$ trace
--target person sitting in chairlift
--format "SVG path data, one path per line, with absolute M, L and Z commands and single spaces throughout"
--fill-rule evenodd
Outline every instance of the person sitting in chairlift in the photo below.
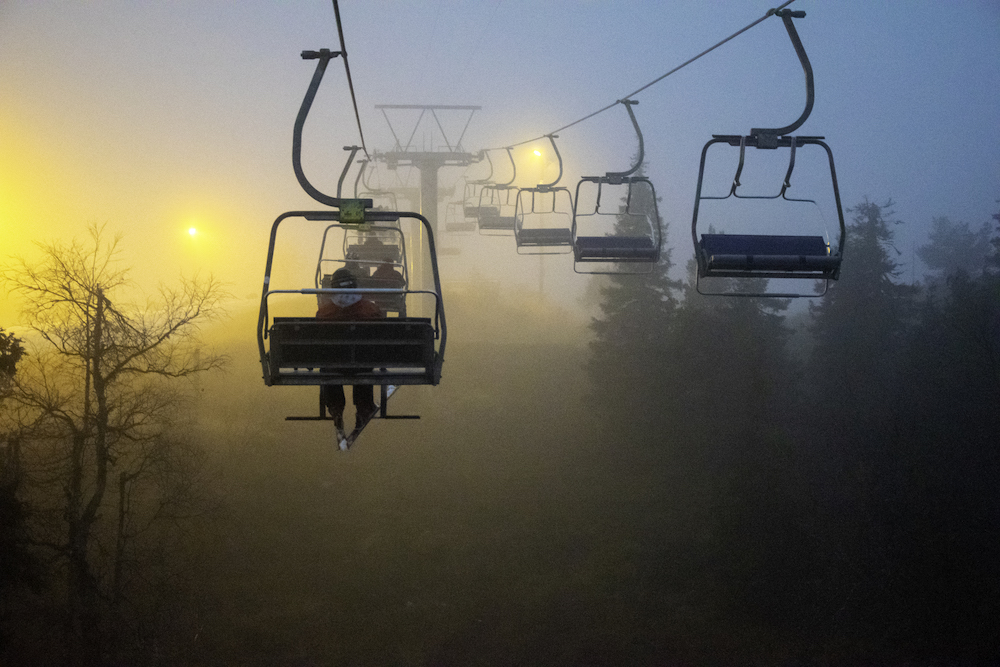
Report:
M 405 280 L 403 276 L 399 271 L 395 269 L 391 260 L 387 258 L 382 261 L 373 274 L 372 278 L 377 281 L 379 287 L 402 289 L 405 285 Z
M 374 320 L 382 318 L 382 312 L 376 304 L 359 293 L 318 294 L 319 307 L 315 317 L 319 319 L 342 321 Z M 356 414 L 356 428 L 361 429 L 374 414 L 376 410 L 373 384 L 353 385 L 352 391 Z M 347 402 L 342 385 L 325 384 L 320 386 L 322 403 L 335 421 L 335 425 L 338 430 L 343 430 L 343 413 Z M 330 276 L 324 276 L 322 288 L 343 289 L 358 289 L 358 281 L 350 269 L 340 268 Z

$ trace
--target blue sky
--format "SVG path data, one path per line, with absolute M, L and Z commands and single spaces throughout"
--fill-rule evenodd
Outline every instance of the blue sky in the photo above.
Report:
M 331 2 L 114 1 L 70 2 L 6 0 L 0 7 L 0 222 L 8 253 L 31 253 L 30 241 L 79 234 L 88 221 L 103 221 L 126 233 L 126 244 L 152 276 L 170 278 L 177 270 L 211 270 L 224 279 L 257 285 L 270 223 L 280 211 L 311 205 L 294 180 L 290 162 L 291 126 L 314 65 L 299 58 L 301 50 L 338 46 Z M 652 2 L 485 0 L 417 0 L 343 2 L 340 13 L 368 146 L 385 151 L 392 139 L 375 104 L 480 104 L 463 142 L 467 150 L 512 144 L 553 131 L 615 101 L 765 14 L 772 3 L 742 0 Z M 913 0 L 876 2 L 796 0 L 791 7 L 808 13 L 796 24 L 815 71 L 817 104 L 799 134 L 824 136 L 834 152 L 845 207 L 863 200 L 895 200 L 903 259 L 920 243 L 932 217 L 944 215 L 979 226 L 1000 208 L 1000 6 L 992 0 L 945 3 Z M 645 135 L 648 171 L 662 198 L 676 263 L 690 257 L 689 232 L 700 149 L 713 133 L 747 133 L 751 127 L 785 125 L 800 114 L 804 94 L 801 70 L 779 19 L 772 18 L 639 95 L 636 112 Z M 334 64 L 307 127 L 305 161 L 316 182 L 334 185 L 342 164 L 342 146 L 359 141 L 341 69 Z M 619 106 L 560 134 L 570 188 L 580 175 L 626 168 L 636 145 L 626 114 Z M 182 232 L 192 223 L 206 230 L 201 250 L 185 246 Z M 464 174 L 455 169 L 441 180 L 454 181 Z M 501 261 L 496 272 L 519 271 Z M 430 131 L 420 131 L 420 140 L 435 141 Z

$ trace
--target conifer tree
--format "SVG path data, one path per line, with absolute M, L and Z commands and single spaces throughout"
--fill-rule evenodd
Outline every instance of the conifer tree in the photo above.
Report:
M 646 423 L 652 418 L 661 388 L 660 379 L 664 362 L 662 348 L 672 326 L 672 319 L 678 304 L 676 294 L 679 284 L 669 276 L 672 266 L 670 249 L 663 247 L 659 260 L 648 273 L 600 275 L 593 278 L 598 284 L 600 315 L 592 320 L 591 329 L 594 335 L 590 348 L 591 356 L 588 369 L 595 386 L 595 399 L 614 424 L 621 427 L 634 419 Z M 656 209 L 649 188 L 637 187 L 629 204 L 632 213 L 653 216 Z M 619 205 L 616 233 L 631 235 L 647 233 L 644 229 L 631 229 L 637 216 L 625 216 L 626 202 Z M 667 228 L 661 218 L 660 226 L 665 239 Z M 641 165 L 636 175 L 642 176 L 644 171 Z

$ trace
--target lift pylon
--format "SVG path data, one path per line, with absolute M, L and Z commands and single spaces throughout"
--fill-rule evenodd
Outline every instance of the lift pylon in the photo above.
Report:
M 436 232 L 438 225 L 438 171 L 445 167 L 465 167 L 481 159 L 479 154 L 466 152 L 462 146 L 462 140 L 475 111 L 482 107 L 465 105 L 376 105 L 376 109 L 381 110 L 394 139 L 394 145 L 392 151 L 375 153 L 376 159 L 384 160 L 390 170 L 402 166 L 416 167 L 421 173 L 420 200 L 420 213 L 430 221 L 432 229 Z M 443 144 L 443 150 L 434 150 L 432 146 L 417 150 L 414 146 L 414 137 L 427 118 L 432 119 Z M 387 110 L 399 110 L 420 111 L 404 145 L 392 124 Z M 456 141 L 452 142 L 440 120 L 445 112 L 468 111 L 469 115 Z

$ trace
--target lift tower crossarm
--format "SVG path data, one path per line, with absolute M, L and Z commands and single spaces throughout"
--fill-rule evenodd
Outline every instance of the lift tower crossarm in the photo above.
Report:
M 420 200 L 420 212 L 431 221 L 432 228 L 436 231 L 437 226 L 438 190 L 438 171 L 443 167 L 455 167 L 466 166 L 482 159 L 483 155 L 466 152 L 461 145 L 464 135 L 475 112 L 482 107 L 474 105 L 438 105 L 385 104 L 374 106 L 383 113 L 395 143 L 392 151 L 376 154 L 377 159 L 385 160 L 390 170 L 400 165 L 409 165 L 417 168 L 421 175 Z M 433 119 L 443 140 L 447 150 L 412 150 L 413 141 L 423 119 L 428 112 Z M 401 142 L 386 110 L 416 110 L 420 112 L 405 146 Z M 467 111 L 469 114 L 461 133 L 455 143 L 450 142 L 438 114 L 442 111 Z
M 396 143 L 396 148 L 400 153 L 408 151 L 425 112 L 430 111 L 441 133 L 449 152 L 462 152 L 462 140 L 476 110 L 481 110 L 481 106 L 469 105 L 416 105 L 400 104 L 398 105 L 376 105 L 375 108 L 381 110 L 385 118 Z M 421 110 L 409 139 L 405 147 L 401 144 L 389 118 L 385 111 L 386 109 Z M 471 111 L 455 146 L 450 143 L 436 112 L 440 110 L 458 110 Z

